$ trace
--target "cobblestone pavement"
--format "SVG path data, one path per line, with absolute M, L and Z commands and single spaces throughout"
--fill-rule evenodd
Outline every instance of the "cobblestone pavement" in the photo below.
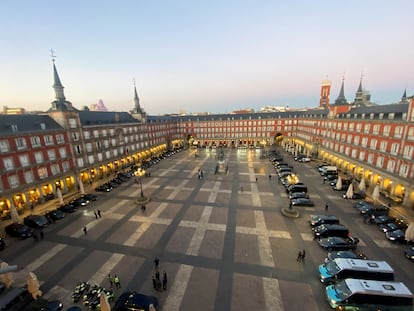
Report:
M 45 239 L 39 241 L 6 239 L 8 246 L 1 254 L 4 261 L 18 265 L 19 271 L 15 273 L 16 284 L 24 284 L 28 272 L 32 271 L 38 276 L 45 299 L 62 299 L 66 308 L 73 304 L 71 294 L 76 282 L 87 281 L 109 287 L 106 277 L 109 273 L 120 277 L 122 288 L 116 291 L 117 296 L 126 289 L 158 297 L 161 310 L 304 310 L 329 310 L 316 271 L 326 254 L 313 240 L 307 221 L 309 214 L 321 212 L 325 202 L 329 201 L 330 210 L 356 219 L 349 207 L 349 203 L 333 191 L 320 190 L 320 179 L 311 164 L 295 164 L 295 168 L 305 179 L 316 182 L 308 185 L 317 207 L 301 209 L 302 217 L 294 219 L 284 217 L 279 210 L 288 205 L 287 195 L 280 184 L 269 161 L 261 158 L 261 150 L 224 149 L 224 156 L 229 168 L 228 174 L 214 175 L 217 160 L 215 150 L 202 150 L 196 158 L 190 150 L 183 151 L 150 168 L 151 177 L 142 179 L 145 194 L 152 197 L 144 212 L 134 202 L 140 191 L 139 186 L 131 179 L 112 192 L 100 194 L 98 200 L 45 229 Z M 370 242 L 364 235 L 364 231 L 355 227 L 363 248 L 372 243 L 372 258 L 388 247 L 391 251 L 397 247 L 376 236 Z M 160 258 L 159 269 L 168 273 L 167 290 L 160 292 L 153 290 L 154 257 Z M 295 261 L 298 250 L 307 249 L 307 258 L 303 264 Z M 401 256 L 401 272 L 412 264 Z M 96 219 L 94 213 L 99 207 L 103 217 Z M 202 180 L 198 178 L 198 169 L 204 172 Z M 81 230 L 87 226 L 87 235 Z

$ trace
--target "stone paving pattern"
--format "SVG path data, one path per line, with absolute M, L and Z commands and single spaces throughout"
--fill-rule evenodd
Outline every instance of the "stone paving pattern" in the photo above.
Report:
M 316 276 L 316 267 L 327 253 L 315 246 L 305 216 L 298 219 L 285 218 L 279 211 L 288 204 L 288 199 L 276 176 L 269 180 L 268 175 L 275 172 L 269 161 L 260 157 L 260 150 L 224 149 L 225 159 L 229 167 L 228 175 L 213 175 L 217 161 L 215 151 L 204 150 L 195 158 L 191 150 L 186 150 L 150 168 L 151 177 L 142 179 L 145 194 L 151 196 L 151 202 L 147 204 L 145 213 L 134 203 L 134 199 L 139 193 L 139 186 L 131 180 L 125 183 L 110 193 L 100 195 L 97 201 L 45 230 L 45 239 L 38 242 L 27 240 L 10 245 L 2 255 L 4 260 L 23 269 L 16 273 L 16 282 L 24 282 L 24 274 L 32 270 L 38 277 L 45 298 L 62 300 L 66 307 L 72 305 L 71 296 L 74 285 L 82 280 L 109 286 L 105 276 L 117 274 L 120 278 L 123 290 L 131 290 L 155 296 L 159 299 L 160 310 L 305 310 L 328 310 L 321 285 Z M 160 270 L 168 273 L 168 289 L 163 292 L 156 292 L 152 287 L 155 255 L 160 258 Z M 304 264 L 295 261 L 298 250 L 304 248 L 309 249 L 313 245 Z M 95 219 L 94 212 L 97 208 L 101 209 L 103 218 Z M 317 177 L 317 173 L 309 165 L 306 174 Z M 200 180 L 197 176 L 198 169 L 204 170 L 204 178 Z M 303 208 L 306 215 L 315 212 L 315 208 Z M 316 204 L 323 207 L 323 201 L 315 198 Z M 89 231 L 86 236 L 82 230 L 85 225 Z

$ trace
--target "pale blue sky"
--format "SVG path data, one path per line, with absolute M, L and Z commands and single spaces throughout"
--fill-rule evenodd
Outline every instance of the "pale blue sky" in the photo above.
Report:
M 382 104 L 397 103 L 406 87 L 408 95 L 414 95 L 414 27 L 412 23 L 413 0 L 281 1 L 189 1 L 84 1 L 43 1 L 1 1 L 0 9 L 0 106 L 24 107 L 28 110 L 47 110 L 54 99 L 52 65 L 49 49 L 53 49 L 57 57 L 56 63 L 67 99 L 77 108 L 94 103 L 101 98 L 110 111 L 129 111 L 133 106 L 133 77 L 135 81 L 142 106 L 150 114 L 176 113 L 181 109 L 189 113 L 203 111 L 222 113 L 249 107 L 256 109 L 266 105 L 297 107 L 314 107 L 318 105 L 321 82 L 327 77 L 332 81 L 331 102 L 338 96 L 342 77 L 345 72 L 345 94 L 348 100 L 353 100 L 362 72 L 364 76 L 364 87 L 370 91 L 373 101 Z

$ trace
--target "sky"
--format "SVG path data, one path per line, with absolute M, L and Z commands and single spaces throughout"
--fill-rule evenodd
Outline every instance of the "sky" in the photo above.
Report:
M 364 88 L 371 92 L 371 100 L 379 104 L 391 104 L 399 101 L 405 89 L 408 95 L 414 95 L 414 29 L 411 16 L 414 9 L 414 0 L 354 0 L 340 1 L 304 0 L 300 1 L 224 0 L 195 1 L 173 0 L 149 1 L 139 0 L 107 1 L 103 0 L 39 1 L 0 1 L 0 107 L 22 107 L 29 111 L 48 109 L 54 98 L 51 48 L 56 56 L 55 62 L 67 98 L 78 110 L 102 99 L 109 111 L 130 111 L 133 107 L 133 87 L 135 82 L 141 105 L 149 115 L 185 112 L 225 113 L 240 109 L 251 108 L 257 110 L 264 106 L 288 106 L 292 108 L 313 108 L 318 106 L 321 82 L 326 79 L 332 80 L 331 103 L 337 98 L 343 78 L 345 83 L 345 97 L 352 102 L 362 75 Z

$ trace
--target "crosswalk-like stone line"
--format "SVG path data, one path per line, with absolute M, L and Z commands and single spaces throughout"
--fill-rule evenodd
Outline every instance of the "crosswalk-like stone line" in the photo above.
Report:
M 173 283 L 169 292 L 169 294 L 163 306 L 163 310 L 176 311 L 180 310 L 181 303 L 187 287 L 193 268 L 192 266 L 185 265 L 181 265 L 178 270 Z
M 141 238 L 141 237 L 148 229 L 151 225 L 151 223 L 145 222 L 146 223 L 142 223 L 138 228 L 123 244 L 129 246 L 133 246 L 137 240 Z
M 25 272 L 32 272 L 38 268 L 66 247 L 67 246 L 62 244 L 58 244 L 39 257 L 34 261 L 26 266 L 23 270 Z
M 217 181 L 218 182 L 215 182 L 212 190 L 207 200 L 208 203 L 214 203 L 216 200 L 218 193 L 218 192 L 220 188 L 221 182 Z
M 238 226 L 236 228 L 236 233 L 246 234 L 255 235 L 266 235 L 270 237 L 277 238 L 291 239 L 291 234 L 287 231 L 274 230 L 270 230 L 266 232 L 265 231 L 254 228 Z
M 274 266 L 274 262 L 271 245 L 269 239 L 269 235 L 267 234 L 265 235 L 258 235 L 258 244 L 260 260 L 261 264 L 265 266 L 269 266 L 273 267 Z M 264 217 L 264 213 L 261 211 L 256 211 L 254 212 L 255 216 L 256 226 L 259 230 L 260 231 L 264 232 L 268 232 Z
M 194 189 L 195 188 L 185 187 L 184 187 L 187 182 L 187 180 L 183 180 L 180 185 L 174 187 L 170 186 L 165 187 L 165 189 L 173 189 L 172 193 L 169 195 L 167 199 L 172 200 L 176 197 L 178 193 L 184 190 L 193 191 Z
M 200 220 L 191 241 L 189 246 L 186 252 L 187 255 L 197 255 L 200 248 L 205 235 L 207 225 L 212 212 L 212 207 L 208 206 L 206 206 L 200 218 Z
M 103 213 L 103 215 L 110 214 L 111 214 L 118 210 L 125 202 L 130 201 L 128 200 L 121 200 L 112 207 L 108 210 Z
M 165 203 L 160 204 L 152 213 L 151 216 L 152 218 L 156 218 L 159 217 L 160 214 L 165 210 L 168 205 L 168 204 L 164 202 Z
M 101 266 L 97 272 L 91 277 L 89 281 L 91 285 L 95 284 L 102 285 L 104 281 L 112 270 L 121 260 L 125 255 L 116 253 L 115 253 L 111 255 L 111 256 L 105 263 L 105 264 Z
M 265 278 L 264 276 L 263 281 L 263 286 L 264 290 L 265 302 L 266 307 L 265 310 L 275 310 L 282 311 L 284 310 L 283 301 L 281 295 L 278 279 Z M 306 308 L 305 305 L 304 308 Z

